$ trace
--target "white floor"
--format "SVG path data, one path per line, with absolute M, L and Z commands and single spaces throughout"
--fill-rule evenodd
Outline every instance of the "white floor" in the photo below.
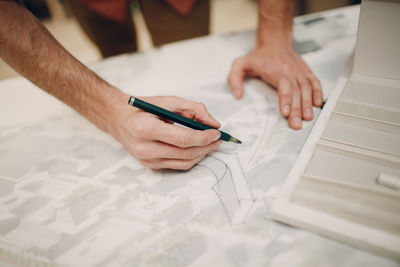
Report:
M 53 19 L 44 23 L 49 30 L 62 45 L 74 56 L 83 63 L 89 63 L 101 59 L 100 55 L 97 49 L 86 36 L 82 31 L 75 19 L 71 18 L 66 18 L 61 7 L 59 6 L 58 1 L 48 1 L 53 18 Z M 211 34 L 220 34 L 237 30 L 255 28 L 257 24 L 257 1 L 253 0 L 213 0 L 211 8 Z M 143 19 L 140 12 L 134 12 L 133 17 L 137 28 L 139 51 L 145 51 L 152 48 L 151 38 L 148 33 Z M 18 74 L 0 59 L 0 80 L 18 76 Z

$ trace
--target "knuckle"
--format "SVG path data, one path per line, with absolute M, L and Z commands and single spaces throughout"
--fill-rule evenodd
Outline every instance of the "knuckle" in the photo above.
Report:
M 292 88 L 294 94 L 300 94 L 301 92 L 300 88 L 298 86 L 294 86 L 293 89 Z
M 321 84 L 319 80 L 319 78 L 318 80 L 315 76 L 313 79 L 311 79 L 314 90 L 316 90 L 320 91 L 321 89 Z
M 294 70 L 292 65 L 285 63 L 282 66 L 282 72 L 287 76 L 291 76 L 293 74 Z
M 202 103 L 196 102 L 195 105 L 196 109 L 201 112 L 203 112 L 207 111 L 206 105 Z
M 303 99 L 302 102 L 302 106 L 303 110 L 311 107 L 312 105 L 312 100 L 310 99 Z
M 316 89 L 314 86 L 312 94 L 317 96 L 322 95 L 322 91 L 321 88 L 317 87 Z
M 141 159 L 146 157 L 147 152 L 145 146 L 141 144 L 136 144 L 133 148 L 133 154 L 134 154 L 136 158 Z
M 193 150 L 187 149 L 183 151 L 182 154 L 182 158 L 185 159 L 192 159 L 194 157 L 194 153 Z
M 301 86 L 301 90 L 304 92 L 311 92 L 311 88 L 308 84 L 304 83 L 303 83 L 299 86 Z
M 298 116 L 301 112 L 300 107 L 292 107 L 291 117 L 295 117 Z
M 176 102 L 182 101 L 183 99 L 177 96 L 171 96 L 173 101 Z
M 302 105 L 306 105 L 310 103 L 311 103 L 312 100 L 311 93 L 307 92 L 303 92 L 302 96 L 301 97 L 301 101 Z
M 241 58 L 236 58 L 233 62 L 234 65 L 237 65 L 241 63 Z
M 310 109 L 311 107 L 312 109 L 312 106 L 310 102 L 309 104 L 305 105 L 303 105 L 302 109 L 302 113 L 303 113 Z
M 139 120 L 135 120 L 132 124 L 132 130 L 134 134 L 135 135 L 141 137 L 148 136 L 150 133 L 151 132 L 151 128 L 149 124 L 147 123 L 143 123 Z
M 213 136 L 213 135 L 203 132 L 202 131 L 200 136 L 199 139 L 200 144 L 206 145 L 212 142 Z
M 311 70 L 312 69 L 308 69 L 308 71 L 306 73 L 306 78 L 313 81 L 318 81 L 318 80 Z
M 165 103 L 169 101 L 171 103 L 178 104 L 176 103 L 181 103 L 182 99 L 180 97 L 174 96 L 164 96 L 164 97 L 166 101 L 163 103 Z M 164 108 L 166 108 L 165 106 Z
M 279 93 L 281 100 L 287 100 L 291 99 L 291 95 L 292 96 L 290 92 L 284 91 L 283 91 L 279 92 Z
M 133 120 L 131 123 L 131 128 L 132 132 L 136 134 L 137 132 L 137 130 L 140 126 L 137 120 Z
M 322 93 L 314 93 L 313 95 L 313 99 L 318 99 L 322 98 Z
M 235 59 L 233 63 L 233 67 L 237 70 L 239 70 L 245 67 L 245 61 L 246 59 L 242 57 L 240 58 Z
M 305 75 L 309 75 L 309 74 L 313 75 L 313 73 L 309 66 L 306 64 L 302 64 L 302 69 L 305 74 Z
M 180 147 L 185 147 L 189 146 L 189 136 L 185 133 L 180 134 L 176 135 L 176 144 Z
M 203 103 L 198 104 L 200 105 L 200 109 L 203 111 L 207 111 L 207 108 L 205 104 Z

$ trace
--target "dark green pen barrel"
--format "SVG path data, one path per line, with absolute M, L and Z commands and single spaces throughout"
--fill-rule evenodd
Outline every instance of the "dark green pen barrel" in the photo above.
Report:
M 196 130 L 200 130 L 215 129 L 220 131 L 221 135 L 220 139 L 225 141 L 229 141 L 232 137 L 230 135 L 224 132 L 212 127 L 190 119 L 157 106 L 144 101 L 134 97 L 130 97 L 128 103 L 131 105 L 153 114 L 162 118 L 175 122 Z
M 229 141 L 231 137 L 230 135 L 224 132 L 219 130 L 221 134 L 221 135 L 220 139 L 225 141 Z

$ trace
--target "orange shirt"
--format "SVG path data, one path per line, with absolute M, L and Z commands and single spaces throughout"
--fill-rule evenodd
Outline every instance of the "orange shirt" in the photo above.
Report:
M 128 7 L 130 0 L 79 0 L 84 4 L 97 13 L 111 20 L 118 21 L 122 21 L 125 17 L 126 13 L 125 12 Z M 178 13 L 182 15 L 188 15 L 192 10 L 197 0 L 163 0 L 166 2 Z

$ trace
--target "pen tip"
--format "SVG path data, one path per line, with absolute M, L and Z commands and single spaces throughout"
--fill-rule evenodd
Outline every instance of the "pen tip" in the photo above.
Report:
M 228 140 L 231 142 L 238 143 L 236 144 L 241 144 L 243 143 L 239 140 L 233 137 L 232 137 Z
M 324 98 L 322 102 L 321 108 L 322 110 L 328 100 L 327 98 Z

